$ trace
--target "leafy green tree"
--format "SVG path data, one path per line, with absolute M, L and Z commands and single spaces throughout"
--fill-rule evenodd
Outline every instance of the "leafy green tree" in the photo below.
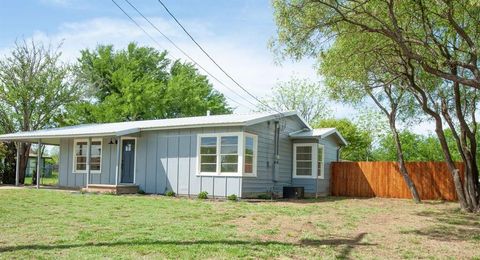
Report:
M 427 116 L 435 122 L 436 132 L 446 161 L 453 178 L 461 207 L 467 211 L 480 211 L 480 190 L 478 166 L 476 163 L 477 151 L 475 110 L 478 103 L 478 92 L 480 88 L 478 27 L 480 8 L 476 3 L 467 0 L 455 1 L 412 1 L 376 0 L 370 1 L 306 0 L 276 0 L 274 4 L 278 29 L 276 45 L 282 53 L 298 59 L 307 56 L 324 58 L 323 51 L 331 54 L 333 48 L 338 47 L 335 55 L 339 57 L 344 54 L 331 69 L 347 72 L 354 67 L 351 79 L 363 86 L 379 75 L 384 86 L 394 87 L 390 93 L 400 93 L 405 92 L 416 101 L 417 105 Z M 465 165 L 465 183 L 460 180 L 459 170 L 454 163 L 452 151 L 448 144 L 444 130 L 445 125 L 449 126 L 460 154 Z M 349 92 L 354 94 L 354 87 Z
M 459 83 L 480 90 L 480 64 L 478 60 L 480 53 L 478 46 L 480 42 L 478 27 L 480 20 L 480 6 L 477 1 L 465 0 L 426 0 L 418 1 L 372 0 L 368 1 L 346 0 L 274 0 L 275 19 L 278 26 L 278 32 L 275 42 L 277 47 L 281 48 L 280 52 L 299 58 L 308 55 L 316 58 L 319 52 L 328 47 L 337 36 L 358 33 L 373 35 L 391 42 L 402 55 L 420 67 L 422 71 L 435 77 Z M 464 73 L 457 73 L 451 70 L 450 65 L 458 66 Z
M 64 124 L 128 121 L 136 120 L 159 119 L 173 117 L 205 115 L 208 109 L 214 114 L 231 113 L 231 110 L 222 94 L 214 90 L 206 77 L 202 75 L 190 64 L 177 61 L 173 63 L 166 57 L 167 53 L 158 51 L 149 47 L 140 47 L 131 42 L 125 50 L 115 50 L 112 45 L 100 45 L 94 50 L 83 50 L 78 61 L 77 78 L 89 90 L 90 100 L 81 104 L 69 107 L 70 115 L 64 118 Z
M 404 155 L 406 161 L 443 161 L 445 160 L 440 143 L 436 137 L 432 135 L 425 135 L 417 134 L 407 130 L 403 130 L 400 134 L 400 138 L 403 146 Z M 395 144 L 391 135 L 386 135 L 380 140 L 378 145 L 373 151 L 373 159 L 380 161 L 388 161 L 395 160 L 396 154 Z M 445 133 L 449 147 L 452 147 L 452 156 L 454 161 L 461 161 L 461 156 L 455 149 L 455 140 L 450 130 L 446 130 Z
M 444 159 L 438 140 L 431 136 L 425 136 L 413 133 L 407 130 L 405 130 L 399 133 L 399 134 L 403 149 L 404 157 L 406 161 L 443 161 Z M 393 138 L 390 134 L 381 139 L 377 148 L 373 152 L 373 157 L 379 161 L 389 161 L 396 160 L 396 150 Z
M 372 137 L 370 132 L 362 130 L 356 125 L 351 121 L 347 119 L 335 119 L 323 119 L 313 126 L 317 128 L 336 128 L 342 135 L 348 143 L 347 147 L 342 148 L 340 156 L 342 160 L 357 161 L 366 161 L 371 159 L 371 151 Z
M 60 61 L 60 45 L 56 48 L 32 41 L 28 42 L 24 40 L 16 43 L 11 53 L 0 60 L 0 130 L 7 133 L 36 130 L 56 126 L 56 118 L 66 111 L 66 107 L 81 100 L 83 93 L 72 76 L 71 67 Z M 7 143 L 7 157 L 5 167 L 7 174 L 3 175 L 3 183 L 13 183 L 15 179 L 15 169 L 16 145 L 12 143 Z M 21 144 L 20 176 L 19 183 L 24 183 L 24 175 L 28 156 L 30 149 L 30 144 L 25 143 Z
M 293 110 L 298 111 L 303 118 L 309 123 L 314 124 L 320 120 L 328 117 L 331 112 L 328 105 L 328 100 L 323 87 L 318 83 L 313 82 L 307 79 L 301 79 L 293 76 L 289 81 L 284 82 L 280 82 L 271 90 L 272 94 L 264 99 L 264 103 L 269 105 L 260 104 L 259 111 L 266 111 L 272 108 L 281 111 L 286 111 Z
M 165 93 L 163 98 L 166 109 L 164 117 L 167 118 L 189 116 L 205 115 L 206 111 L 210 111 L 214 114 L 227 114 L 232 112 L 230 108 L 229 108 L 223 95 L 213 89 L 206 76 L 200 74 L 196 68 L 192 64 L 175 61 L 170 70 L 170 74 Z

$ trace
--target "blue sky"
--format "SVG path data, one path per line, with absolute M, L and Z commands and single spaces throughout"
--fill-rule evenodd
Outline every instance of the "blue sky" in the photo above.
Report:
M 275 34 L 276 27 L 273 18 L 273 11 L 269 0 L 164 0 L 164 2 L 193 35 L 231 75 L 257 97 L 262 97 L 269 94 L 272 87 L 279 81 L 286 81 L 293 75 L 317 81 L 322 81 L 315 71 L 313 59 L 299 62 L 285 61 L 280 65 L 276 64 L 274 55 L 268 48 L 268 42 Z M 20 0 L 18 1 L 3 1 L 0 8 L 0 55 L 8 54 L 9 50 L 17 39 L 25 38 L 55 44 L 62 42 L 63 59 L 68 62 L 74 62 L 81 49 L 92 48 L 99 44 L 113 44 L 118 48 L 123 48 L 130 42 L 134 41 L 140 44 L 159 48 L 140 30 L 109 0 Z M 246 97 L 249 97 L 236 87 L 199 51 L 168 15 L 156 0 L 129 0 L 164 32 L 205 68 L 236 91 Z M 143 21 L 123 0 L 115 0 L 121 5 L 151 34 L 159 41 L 163 48 L 169 50 L 172 58 L 187 59 Z M 230 98 L 243 104 L 239 105 L 230 102 L 236 109 L 236 113 L 250 112 L 254 107 L 223 86 L 212 80 L 211 81 L 215 88 Z M 331 103 L 333 117 L 347 117 L 351 119 L 357 115 L 357 111 L 341 104 Z M 431 125 L 417 125 L 414 130 L 425 133 Z M 247 98 L 254 103 L 252 98 Z
M 253 0 L 165 0 L 164 2 L 193 35 L 231 75 L 256 96 L 261 97 L 267 95 L 276 82 L 288 80 L 292 75 L 309 78 L 313 80 L 320 80 L 315 72 L 313 60 L 297 62 L 285 61 L 281 66 L 275 64 L 275 57 L 267 47 L 269 39 L 274 36 L 276 28 L 273 18 L 273 11 L 269 1 Z M 140 30 L 109 0 L 94 1 L 68 0 L 26 0 L 22 1 L 4 1 L 0 10 L 0 25 L 2 29 L 0 36 L 0 54 L 8 53 L 15 40 L 22 37 L 55 44 L 63 42 L 63 60 L 74 61 L 79 54 L 79 50 L 86 48 L 93 48 L 98 44 L 113 44 L 118 48 L 122 48 L 132 41 L 159 48 Z M 131 2 L 156 24 L 163 31 L 204 67 L 223 82 L 230 82 L 193 44 L 168 15 L 156 0 L 131 0 Z M 115 0 L 121 5 L 159 41 L 163 48 L 169 50 L 172 58 L 187 59 L 177 51 L 144 21 L 122 0 Z M 238 100 L 238 96 L 220 84 L 212 80 L 214 87 L 232 99 Z M 254 106 L 240 100 L 243 104 L 237 108 L 236 113 L 249 112 Z M 336 106 L 335 113 L 345 114 L 343 106 Z M 243 95 L 248 96 L 231 83 L 226 84 Z

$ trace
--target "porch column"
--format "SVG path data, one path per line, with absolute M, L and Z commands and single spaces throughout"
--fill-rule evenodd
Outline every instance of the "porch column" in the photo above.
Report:
M 20 162 L 20 151 L 22 144 L 23 143 L 17 142 L 16 145 L 17 145 L 16 162 L 15 182 L 15 186 L 19 186 L 19 180 Z
M 36 181 L 37 179 L 36 188 L 39 189 L 40 187 L 40 176 L 41 176 L 40 172 L 40 168 L 41 152 L 41 139 L 38 140 L 37 157 L 37 176 Z
M 88 138 L 87 149 L 87 162 L 86 169 L 87 167 L 86 182 L 86 188 L 88 188 L 90 182 L 91 164 L 91 146 L 92 138 L 90 137 Z
M 120 164 L 121 166 L 120 158 L 120 154 L 121 148 L 120 150 L 121 144 L 121 138 L 117 137 L 117 144 L 116 165 L 116 173 L 115 184 L 118 185 L 120 181 Z

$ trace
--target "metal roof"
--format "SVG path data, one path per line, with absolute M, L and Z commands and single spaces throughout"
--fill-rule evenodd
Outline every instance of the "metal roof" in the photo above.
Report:
M 299 131 L 289 134 L 290 137 L 296 139 L 314 138 L 318 138 L 322 139 L 333 134 L 337 135 L 338 137 L 344 145 L 345 145 L 349 144 L 347 142 L 342 135 L 338 132 L 336 128 L 317 128 L 319 129 L 303 130 Z
M 137 133 L 143 131 L 171 129 L 228 126 L 247 126 L 282 117 L 291 116 L 295 115 L 307 128 L 311 128 L 295 111 L 280 113 L 264 113 L 242 114 L 217 115 L 194 117 L 189 117 L 169 119 L 123 122 L 115 123 L 93 124 L 56 128 L 26 132 L 22 132 L 0 135 L 0 141 L 22 141 L 42 139 L 77 137 L 112 136 L 120 136 Z

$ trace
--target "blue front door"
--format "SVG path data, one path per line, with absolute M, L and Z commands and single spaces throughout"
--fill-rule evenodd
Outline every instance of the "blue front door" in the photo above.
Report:
M 121 172 L 121 183 L 133 183 L 134 181 L 135 156 L 135 140 L 133 139 L 130 139 L 126 140 L 122 140 L 122 151 Z

